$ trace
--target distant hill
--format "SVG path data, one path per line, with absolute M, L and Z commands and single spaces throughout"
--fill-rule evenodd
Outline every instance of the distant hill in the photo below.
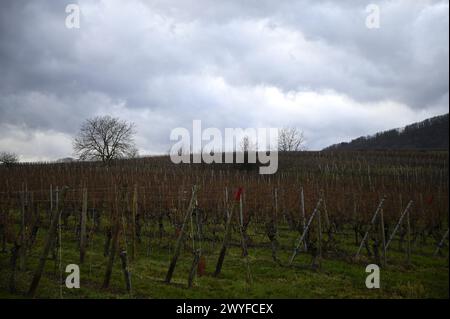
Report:
M 435 117 L 416 123 L 412 124 L 400 129 L 393 129 L 375 134 L 370 136 L 360 137 L 351 141 L 332 145 L 323 150 L 368 150 L 385 149 L 436 150 L 449 149 L 449 113 Z

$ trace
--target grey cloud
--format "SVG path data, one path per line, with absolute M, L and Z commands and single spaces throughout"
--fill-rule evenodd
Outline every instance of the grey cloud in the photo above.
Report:
M 81 30 L 69 30 L 64 27 L 65 5 L 75 1 L 6 1 L 0 2 L 0 125 L 30 132 L 58 132 L 71 137 L 85 118 L 98 114 L 111 113 L 138 123 L 138 145 L 144 152 L 166 152 L 170 129 L 177 126 L 189 126 L 193 119 L 202 119 L 207 126 L 231 127 L 295 125 L 305 129 L 311 148 L 319 148 L 344 139 L 416 120 L 448 110 L 448 1 L 373 1 L 381 5 L 381 29 L 369 30 L 364 26 L 366 3 L 357 0 L 339 1 L 311 0 L 289 1 L 250 0 L 246 1 L 170 0 L 138 1 L 77 1 L 82 8 Z M 374 115 L 373 111 L 388 112 L 382 104 L 394 107 L 399 119 L 381 123 L 386 114 Z M 3 131 L 0 147 L 11 147 L 14 139 L 5 140 L 14 133 Z M 317 94 L 318 103 L 303 97 L 291 98 L 301 92 Z M 352 106 L 350 115 L 340 99 L 343 95 Z

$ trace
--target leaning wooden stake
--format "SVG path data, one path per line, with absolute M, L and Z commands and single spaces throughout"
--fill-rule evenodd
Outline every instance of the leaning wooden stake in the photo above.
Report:
M 358 257 L 365 242 L 366 241 L 370 231 L 373 226 L 380 211 L 385 201 L 385 197 L 383 197 L 380 202 L 372 218 L 370 223 L 369 228 L 366 232 L 361 242 L 355 257 L 356 258 Z
M 400 217 L 398 222 L 395 227 L 386 245 L 386 250 L 387 250 L 395 235 L 404 218 L 408 212 L 413 203 L 412 199 L 408 204 L 404 211 Z
M 36 270 L 31 283 L 28 293 L 28 297 L 33 298 L 35 297 L 35 294 L 41 278 L 49 252 L 53 244 L 54 240 L 56 236 L 56 232 L 58 224 L 58 221 L 63 209 L 63 205 L 65 194 L 68 188 L 64 187 L 61 191 L 61 199 L 58 203 L 57 208 L 57 212 L 54 213 L 52 217 L 46 240 L 44 245 L 44 249 L 42 253 Z
M 383 266 L 386 266 L 387 262 L 386 249 L 386 238 L 385 234 L 384 215 L 384 211 L 382 208 L 380 214 L 381 233 L 382 237 L 383 253 Z
M 181 252 L 181 249 L 184 239 L 185 230 L 187 222 L 189 219 L 192 213 L 196 199 L 197 188 L 195 185 L 192 190 L 192 194 L 190 202 L 187 210 L 185 214 L 182 226 L 178 236 L 174 252 L 165 280 L 166 283 L 170 283 L 171 280 L 175 269 L 178 258 Z
M 296 256 L 297 255 L 301 244 L 304 240 L 308 232 L 310 226 L 315 216 L 319 210 L 321 204 L 323 200 L 324 199 L 320 198 L 308 222 L 304 232 L 303 233 L 297 241 L 294 251 L 289 261 L 289 265 L 293 265 L 292 264 Z
M 228 205 L 230 206 L 227 210 L 227 214 L 228 216 L 226 225 L 224 238 L 223 241 L 222 246 L 216 266 L 215 273 L 214 271 L 214 276 L 217 277 L 221 272 L 228 245 L 231 235 L 231 228 L 232 218 L 234 210 L 235 201 Z
M 446 233 L 444 235 L 436 248 L 435 253 L 434 251 L 434 256 L 437 256 L 442 248 L 447 237 L 448 237 L 449 233 L 449 229 L 447 229 Z

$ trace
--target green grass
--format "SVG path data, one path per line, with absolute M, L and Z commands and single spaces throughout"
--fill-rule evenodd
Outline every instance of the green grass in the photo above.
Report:
M 267 238 L 251 229 L 249 233 L 258 246 L 249 248 L 249 259 L 253 282 L 246 282 L 247 274 L 245 258 L 241 257 L 241 250 L 238 246 L 238 234 L 233 235 L 234 244 L 227 252 L 221 275 L 217 278 L 213 277 L 221 242 L 203 242 L 202 246 L 206 261 L 206 274 L 195 279 L 194 287 L 187 289 L 187 278 L 193 257 L 187 245 L 178 261 L 171 284 L 163 283 L 173 251 L 174 240 L 166 241 L 158 246 L 158 239 L 151 240 L 153 247 L 149 256 L 146 255 L 146 239 L 138 245 L 137 258 L 129 264 L 132 275 L 132 295 L 127 294 L 120 264 L 120 258 L 116 258 L 109 289 L 101 290 L 107 258 L 103 256 L 104 237 L 96 233 L 93 243 L 90 243 L 85 262 L 80 268 L 81 274 L 81 289 L 68 289 L 63 285 L 62 298 L 246 298 L 449 298 L 448 250 L 443 257 L 432 257 L 434 247 L 432 243 L 422 247 L 414 247 L 411 266 L 406 265 L 404 252 L 396 250 L 397 245 L 393 245 L 388 255 L 388 266 L 381 268 L 381 289 L 367 289 L 365 285 L 366 272 L 365 267 L 374 261 L 364 256 L 358 261 L 353 261 L 349 258 L 357 251 L 351 236 L 338 236 L 338 246 L 346 257 L 337 257 L 330 254 L 324 254 L 321 269 L 314 270 L 309 267 L 311 256 L 303 253 L 296 258 L 293 268 L 273 263 Z M 25 298 L 42 249 L 45 233 L 41 230 L 35 245 L 27 257 L 25 269 L 17 272 L 17 294 L 8 293 L 8 285 L 10 274 L 9 253 L 0 253 L 0 298 Z M 59 272 L 57 263 L 49 258 L 37 292 L 37 298 L 60 298 Z M 64 231 L 62 235 L 62 266 L 64 271 L 66 265 L 79 262 L 79 253 L 73 232 Z M 284 227 L 279 229 L 281 247 L 279 253 L 280 260 L 286 263 L 292 253 L 291 246 L 297 234 Z M 63 279 L 68 274 L 63 272 Z

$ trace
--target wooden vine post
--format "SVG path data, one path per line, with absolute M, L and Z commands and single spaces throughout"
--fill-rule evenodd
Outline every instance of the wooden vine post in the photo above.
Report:
M 275 223 L 275 227 L 278 228 L 278 190 L 276 187 L 274 190 L 274 197 L 275 213 L 275 218 L 274 216 Z
M 302 231 L 305 232 L 306 228 L 306 223 L 305 208 L 304 191 L 303 186 L 301 189 L 300 197 L 301 203 L 301 207 L 302 225 Z M 304 241 L 304 250 L 307 251 L 307 243 L 308 242 Z
M 188 288 L 192 288 L 194 280 L 197 273 L 197 269 L 200 261 L 202 251 L 201 250 L 201 242 L 202 238 L 201 226 L 202 228 L 201 221 L 200 210 L 197 210 L 195 216 L 195 222 L 193 219 L 191 213 L 191 227 L 192 247 L 194 256 L 188 278 Z M 195 208 L 199 207 L 198 206 L 197 199 L 195 203 Z M 198 249 L 196 246 L 196 238 L 199 244 Z
M 194 250 L 194 256 L 193 263 L 192 263 L 188 278 L 188 288 L 191 288 L 193 284 L 195 276 L 197 271 L 197 267 L 199 263 L 201 255 L 201 253 L 200 249 L 196 249 L 198 250 Z
M 449 234 L 449 230 L 448 228 L 446 232 L 437 246 L 435 252 L 434 251 L 434 256 L 437 256 L 440 252 L 442 248 L 444 245 L 445 241 L 447 238 Z
M 398 229 L 402 223 L 402 222 L 404 218 L 407 214 L 413 203 L 413 201 L 411 200 L 401 215 L 399 219 L 399 220 L 390 236 L 390 237 L 386 245 L 386 250 L 387 250 L 394 237 L 398 230 Z
M 320 209 L 319 209 L 317 217 L 318 231 L 317 235 L 318 245 L 318 262 L 319 268 L 321 268 L 322 252 L 322 226 L 321 217 L 321 213 Z
M 378 215 L 382 209 L 383 205 L 385 201 L 385 197 L 383 197 L 380 202 L 372 218 L 368 228 L 361 242 L 357 252 L 355 258 L 358 258 L 364 244 L 367 239 L 370 232 L 373 226 L 374 225 Z
M 383 266 L 386 266 L 387 262 L 386 249 L 386 238 L 385 234 L 384 215 L 384 211 L 385 210 L 381 209 L 380 216 L 381 231 L 383 250 Z
M 126 284 L 126 288 L 128 293 L 131 294 L 132 290 L 131 281 L 131 275 L 128 266 L 127 254 L 126 250 L 122 250 L 120 253 L 121 265 L 124 276 L 124 279 Z
M 229 217 L 228 214 L 229 216 L 229 212 L 227 208 L 227 207 L 229 200 L 228 191 L 228 187 L 225 187 L 225 205 L 224 205 L 226 210 L 227 218 Z
M 311 224 L 314 218 L 319 210 L 323 200 L 321 197 L 318 201 L 316 206 L 312 214 L 309 219 L 304 232 L 303 233 L 299 238 L 296 243 L 293 253 L 289 261 L 289 265 L 293 265 L 292 264 L 295 258 L 299 251 L 300 246 L 305 239 Z
M 410 216 L 410 210 L 408 210 L 406 218 L 408 219 L 406 220 L 407 226 L 407 264 L 410 265 L 411 263 L 411 235 Z
M 197 186 L 193 185 L 192 194 L 190 202 L 187 210 L 184 217 L 182 226 L 179 233 L 174 252 L 165 280 L 166 283 L 170 283 L 176 266 L 177 261 L 181 252 L 181 249 L 184 239 L 186 225 L 192 213 L 196 199 L 197 190 Z
M 17 261 L 18 257 L 20 248 L 20 245 L 16 242 L 15 241 L 13 248 L 11 249 L 11 253 L 12 253 L 10 261 L 11 271 L 9 281 L 9 292 L 12 293 L 16 293 L 16 281 Z
M 240 188 L 238 192 L 237 197 L 239 197 L 239 202 L 240 222 L 240 227 L 241 243 L 244 256 L 246 260 L 247 274 L 246 280 L 247 284 L 252 282 L 252 278 L 249 259 L 248 254 L 248 249 L 246 239 L 244 235 L 244 230 L 243 209 L 243 202 L 242 189 Z
M 54 212 L 53 211 L 53 188 L 51 183 L 50 186 L 50 199 L 49 197 L 50 201 L 50 213 Z
M 132 203 L 132 223 L 131 227 L 132 231 L 131 248 L 131 260 L 134 260 L 136 257 L 136 222 L 138 207 L 138 187 L 135 183 L 134 187 Z
M 83 188 L 82 193 L 82 207 L 80 225 L 80 264 L 83 264 L 85 259 L 86 246 L 87 242 L 86 221 L 87 223 L 87 188 Z
M 58 225 L 58 221 L 62 213 L 63 209 L 64 198 L 68 187 L 64 187 L 61 191 L 61 200 L 59 200 L 56 210 L 53 214 L 48 232 L 47 237 L 44 244 L 44 249 L 42 253 L 36 270 L 33 277 L 28 293 L 28 297 L 33 298 L 35 297 L 36 291 L 40 281 L 42 274 L 44 270 L 47 257 L 51 248 L 56 237 L 56 233 Z
M 241 189 L 239 189 L 236 195 L 236 200 L 228 204 L 227 213 L 228 216 L 226 224 L 224 237 L 222 245 L 214 274 L 215 278 L 216 277 L 220 275 L 224 260 L 230 239 L 231 235 L 231 228 L 232 218 L 234 210 L 234 208 L 239 196 L 239 200 L 240 199 L 240 195 Z
M 27 185 L 22 184 L 21 205 L 21 219 L 20 242 L 20 246 L 18 250 L 19 258 L 19 269 L 22 270 L 25 268 L 26 250 L 26 241 L 25 239 L 27 226 L 26 225 L 26 216 L 28 209 L 28 196 Z
M 120 230 L 119 203 L 117 191 L 116 190 L 115 199 L 115 203 L 112 216 L 112 222 L 113 224 L 111 249 L 109 252 L 109 257 L 107 265 L 103 284 L 101 289 L 107 289 L 109 286 L 111 276 L 115 258 L 118 248 L 118 242 Z

